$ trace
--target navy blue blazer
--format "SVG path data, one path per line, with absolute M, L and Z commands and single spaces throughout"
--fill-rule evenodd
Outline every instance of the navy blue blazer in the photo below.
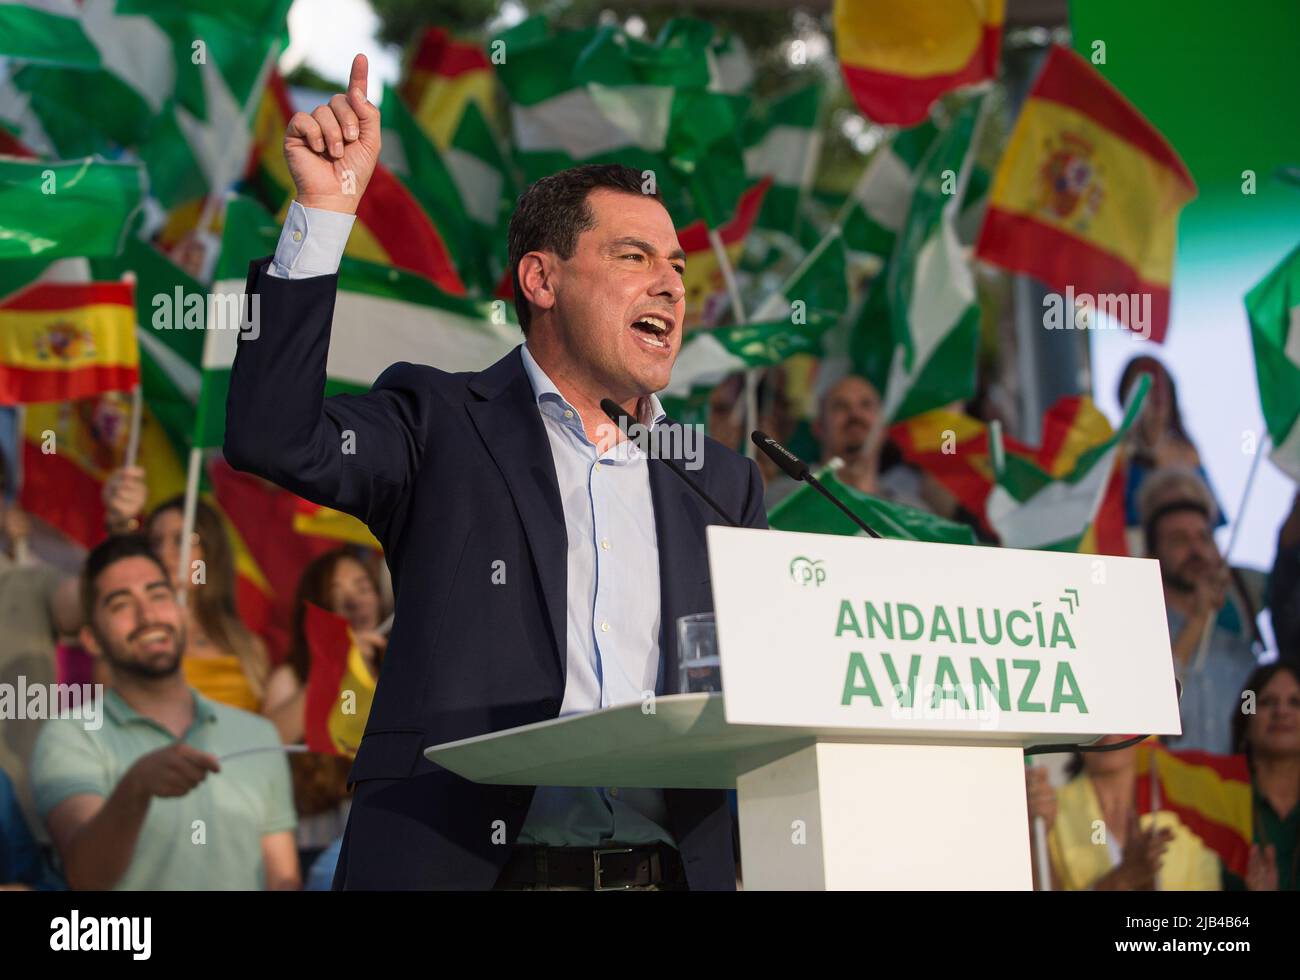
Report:
M 351 771 L 355 794 L 334 886 L 348 888 L 491 888 L 508 854 L 528 811 L 534 788 L 476 785 L 423 759 L 424 747 L 557 717 L 566 685 L 566 528 L 549 442 L 518 349 L 482 372 L 454 374 L 405 361 L 389 366 L 367 394 L 325 397 L 326 359 L 338 276 L 290 280 L 269 276 L 266 259 L 251 263 L 246 293 L 260 295 L 260 337 L 240 340 L 229 389 L 224 452 L 231 466 L 262 476 L 316 503 L 344 511 L 364 521 L 383 545 L 396 596 L 396 614 L 364 737 Z M 661 607 L 661 692 L 676 691 L 676 620 L 683 615 L 713 610 L 704 529 L 719 519 L 666 468 L 653 460 L 648 467 L 658 540 L 660 580 L 644 587 L 657 590 Z M 669 822 L 692 889 L 734 889 L 733 820 L 723 791 L 666 789 Z M 713 440 L 705 440 L 702 468 L 692 474 L 711 496 L 746 526 L 766 527 L 762 482 L 755 464 Z M 343 453 L 343 433 L 351 430 L 354 453 Z M 503 560 L 507 584 L 492 583 Z

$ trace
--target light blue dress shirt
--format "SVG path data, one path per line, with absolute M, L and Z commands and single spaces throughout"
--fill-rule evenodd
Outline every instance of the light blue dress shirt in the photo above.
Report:
M 620 441 L 602 453 L 586 436 L 583 421 L 524 346 L 521 354 L 551 448 L 567 528 L 566 681 L 560 716 L 643 700 L 655 691 L 660 677 L 660 586 L 655 518 L 645 453 L 629 440 Z M 659 841 L 676 844 L 668 830 L 662 791 L 649 789 L 538 787 L 517 843 L 557 846 L 596 846 L 611 842 L 638 844 Z M 308 208 L 292 202 L 268 273 L 277 277 L 295 279 L 336 273 L 353 221 L 352 216 Z M 643 407 L 642 423 L 651 429 L 665 418 L 659 399 L 652 394 Z

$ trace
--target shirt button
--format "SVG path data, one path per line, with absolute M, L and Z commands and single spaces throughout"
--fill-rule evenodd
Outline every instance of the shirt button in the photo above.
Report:
M 610 543 L 608 539 L 602 539 L 601 544 L 602 549 L 606 551 L 610 549 Z
M 296 242 L 301 242 L 303 235 L 301 231 L 295 230 L 292 235 L 293 241 Z
M 594 469 L 598 471 L 599 470 L 601 469 L 601 463 L 597 461 L 594 465 Z
M 617 799 L 619 795 L 619 790 L 616 788 L 610 788 L 609 793 L 611 797 Z
M 574 414 L 572 410 L 564 410 L 564 418 L 568 419 L 572 419 Z
M 602 622 L 600 628 L 602 632 L 608 632 L 610 628 L 608 622 Z

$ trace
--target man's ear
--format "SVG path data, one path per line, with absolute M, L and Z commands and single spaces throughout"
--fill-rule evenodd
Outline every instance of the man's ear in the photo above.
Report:
M 545 252 L 533 251 L 524 255 L 520 260 L 517 272 L 521 290 L 525 299 L 540 309 L 549 310 L 555 305 L 555 294 L 552 279 L 555 267 L 553 257 Z
M 93 657 L 98 658 L 102 657 L 102 649 L 94 632 L 89 625 L 83 625 L 78 634 L 81 646 Z

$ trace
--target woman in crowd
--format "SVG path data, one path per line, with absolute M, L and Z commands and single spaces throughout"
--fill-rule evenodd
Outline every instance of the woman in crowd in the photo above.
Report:
M 233 548 L 219 513 L 200 499 L 197 507 L 194 534 L 191 541 L 190 572 L 175 584 L 187 593 L 187 641 L 181 665 L 188 684 L 205 696 L 228 705 L 253 712 L 261 711 L 269 672 L 269 657 L 265 644 L 242 623 L 236 607 L 236 572 Z M 145 500 L 145 473 L 139 467 L 117 471 L 104 488 L 109 533 L 126 533 L 137 529 Z M 143 531 L 167 569 L 176 571 L 180 560 L 184 507 L 184 496 L 178 496 L 159 504 L 144 522 Z
M 1225 872 L 1225 885 L 1231 889 L 1272 890 L 1297 890 L 1297 865 L 1300 861 L 1300 681 L 1300 668 L 1293 662 L 1279 661 L 1261 667 L 1247 680 L 1240 703 L 1244 707 L 1233 714 L 1234 748 L 1247 756 L 1252 782 L 1252 820 L 1255 831 L 1245 882 Z M 1253 693 L 1255 712 L 1246 710 Z
M 387 638 L 377 631 L 385 615 L 379 584 L 372 570 L 346 548 L 331 551 L 313 560 L 304 571 L 296 593 L 291 649 L 284 663 L 277 667 L 269 680 L 264 714 L 274 722 L 284 743 L 302 743 L 305 733 L 306 688 L 312 660 L 305 630 L 307 602 L 347 618 L 368 666 L 375 675 Z M 340 837 L 346 823 L 349 796 L 346 783 L 350 758 L 309 753 L 290 756 L 296 806 L 299 816 L 298 843 L 302 868 L 307 869 L 327 845 Z
M 1078 754 L 1070 765 L 1071 780 L 1055 794 L 1046 783 L 1047 771 L 1037 768 L 1027 771 L 1030 820 L 1041 815 L 1048 825 L 1048 840 L 1054 890 L 1217 890 L 1221 883 L 1219 858 L 1170 811 L 1139 815 L 1137 797 L 1138 764 L 1137 745 L 1118 750 Z M 1122 741 L 1121 736 L 1107 736 L 1100 744 Z

